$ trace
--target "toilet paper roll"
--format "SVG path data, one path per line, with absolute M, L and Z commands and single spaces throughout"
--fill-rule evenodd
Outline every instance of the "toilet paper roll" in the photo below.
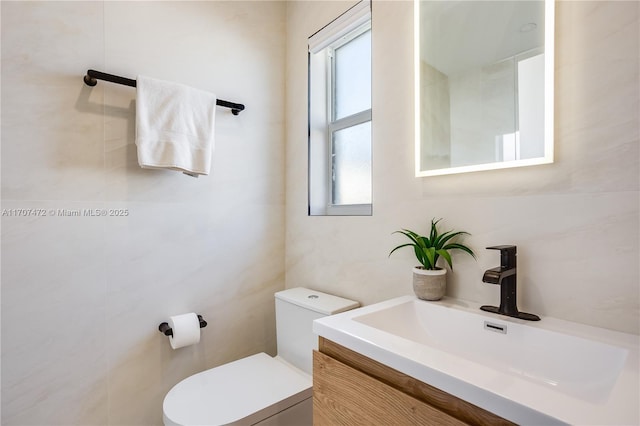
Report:
M 169 336 L 170 345 L 173 349 L 177 349 L 183 347 L 194 344 L 199 343 L 200 339 L 200 326 L 198 316 L 194 313 L 181 314 L 183 315 L 172 316 L 169 318 L 168 323 L 172 330 L 173 336 Z

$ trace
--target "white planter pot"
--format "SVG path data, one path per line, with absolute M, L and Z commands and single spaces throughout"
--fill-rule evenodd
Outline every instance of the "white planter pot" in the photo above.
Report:
M 415 295 L 420 299 L 433 301 L 441 299 L 445 295 L 446 289 L 446 278 L 447 270 L 443 268 L 434 270 L 427 270 L 420 267 L 415 267 L 413 270 L 413 287 Z

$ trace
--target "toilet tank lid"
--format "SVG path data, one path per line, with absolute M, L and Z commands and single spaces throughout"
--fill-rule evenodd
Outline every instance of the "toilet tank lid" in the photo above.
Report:
M 276 298 L 314 311 L 326 315 L 330 315 L 356 308 L 360 306 L 359 302 L 332 295 L 302 287 L 297 287 L 275 293 Z

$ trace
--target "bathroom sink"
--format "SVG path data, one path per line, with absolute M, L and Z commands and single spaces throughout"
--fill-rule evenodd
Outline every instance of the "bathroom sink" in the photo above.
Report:
M 519 424 L 639 424 L 638 336 L 611 331 L 547 317 L 534 323 L 483 312 L 476 303 L 452 299 L 428 303 L 411 296 L 406 296 L 314 321 L 314 331 L 320 335 Z
M 549 330 L 532 327 L 527 324 L 508 323 L 498 318 L 488 318 L 480 313 L 448 308 L 444 305 L 428 303 L 415 299 L 379 311 L 354 317 L 354 320 L 381 330 L 471 361 L 554 388 L 574 396 L 592 401 L 601 401 L 607 398 L 624 364 L 629 350 L 607 344 Z

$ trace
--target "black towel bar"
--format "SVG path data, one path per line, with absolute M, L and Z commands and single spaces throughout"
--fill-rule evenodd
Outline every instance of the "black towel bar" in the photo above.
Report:
M 97 84 L 97 80 L 102 80 L 132 87 L 136 87 L 136 80 L 122 77 L 98 71 L 89 69 L 84 77 L 84 82 L 89 86 L 94 86 Z M 246 108 L 241 104 L 218 99 L 216 105 L 232 109 L 232 114 L 237 115 Z
M 160 324 L 158 328 L 160 332 L 167 336 L 173 336 L 173 332 L 172 329 L 167 322 L 164 322 Z M 207 322 L 203 319 L 202 315 L 197 315 L 199 322 L 200 328 L 203 328 L 207 326 Z

